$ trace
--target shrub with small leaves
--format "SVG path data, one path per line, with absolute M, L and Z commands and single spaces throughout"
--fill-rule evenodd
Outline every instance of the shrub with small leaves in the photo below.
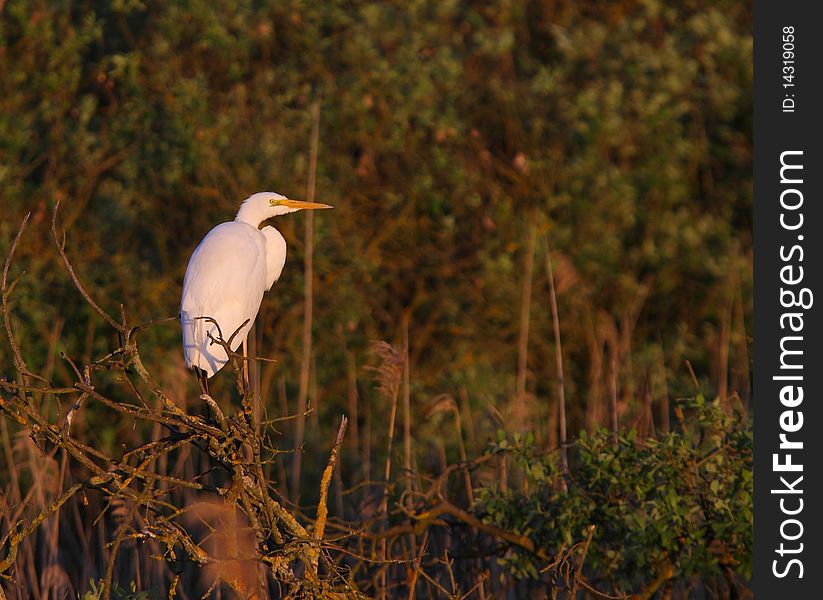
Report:
M 676 407 L 679 423 L 675 431 L 639 440 L 634 429 L 613 437 L 608 431 L 583 432 L 571 450 L 569 474 L 563 475 L 557 453 L 545 453 L 534 445 L 532 435 L 499 438 L 490 451 L 509 457 L 522 473 L 522 486 L 504 491 L 494 486 L 479 489 L 474 511 L 485 521 L 529 538 L 551 556 L 586 537 L 589 526 L 596 526 L 583 571 L 589 581 L 627 592 L 683 582 L 695 577 L 709 586 L 740 586 L 751 577 L 752 533 L 752 428 L 750 419 L 726 413 L 718 400 L 708 401 L 699 396 Z M 521 578 L 538 577 L 541 560 L 527 552 L 511 550 L 500 560 L 512 573 Z
M 117 585 L 112 586 L 111 597 L 115 600 L 149 600 L 152 596 L 149 592 L 143 591 L 138 591 L 136 582 L 132 582 L 128 591 Z M 103 580 L 97 582 L 93 579 L 89 579 L 89 589 L 83 594 L 78 596 L 79 600 L 102 600 L 105 596 L 105 584 Z

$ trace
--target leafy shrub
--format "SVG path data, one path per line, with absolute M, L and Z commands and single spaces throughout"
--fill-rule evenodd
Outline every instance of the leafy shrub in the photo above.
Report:
M 596 526 L 586 558 L 584 571 L 592 582 L 608 583 L 609 589 L 635 590 L 656 580 L 686 581 L 695 576 L 708 583 L 735 573 L 747 580 L 751 575 L 752 533 L 752 421 L 725 413 L 718 400 L 708 402 L 701 396 L 680 405 L 675 413 L 681 417 L 678 430 L 640 440 L 634 429 L 614 436 L 601 428 L 589 436 L 583 431 L 571 454 L 570 474 L 563 475 L 557 453 L 545 453 L 534 445 L 532 435 L 500 436 L 491 451 L 510 457 L 523 474 L 523 487 L 504 491 L 495 486 L 480 488 L 475 508 L 484 521 L 530 538 L 536 546 L 552 554 L 583 538 L 592 525 Z M 513 550 L 500 561 L 518 577 L 536 577 L 540 566 L 536 556 Z
M 138 592 L 136 583 L 132 582 L 128 591 L 115 584 L 112 588 L 111 597 L 116 600 L 150 600 L 151 596 L 148 592 Z M 81 600 L 102 600 L 104 597 L 105 584 L 103 580 L 97 582 L 93 579 L 89 579 L 89 589 L 84 594 L 77 596 Z

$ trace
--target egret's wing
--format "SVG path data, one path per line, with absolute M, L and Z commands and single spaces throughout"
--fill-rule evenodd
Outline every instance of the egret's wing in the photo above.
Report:
M 189 262 L 184 281 L 181 308 L 184 354 L 187 365 L 200 367 L 210 377 L 226 364 L 228 357 L 223 347 L 212 340 L 221 336 L 227 343 L 231 337 L 230 347 L 233 351 L 239 347 L 255 320 L 266 286 L 265 238 L 258 229 L 243 223 L 229 221 L 212 229 L 195 250 Z

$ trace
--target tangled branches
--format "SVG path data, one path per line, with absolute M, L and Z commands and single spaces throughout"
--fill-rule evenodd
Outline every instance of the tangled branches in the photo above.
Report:
M 49 460 L 63 459 L 62 478 L 68 465 L 74 483 L 64 489 L 61 477 L 57 497 L 28 520 L 23 517 L 25 499 L 19 499 L 0 553 L 0 577 L 13 576 L 20 551 L 29 537 L 45 522 L 55 518 L 70 500 L 88 504 L 88 495 L 99 495 L 104 512 L 109 511 L 116 524 L 113 541 L 107 543 L 108 557 L 102 591 L 105 599 L 111 598 L 117 553 L 126 542 L 149 544 L 155 557 L 165 562 L 170 597 L 174 597 L 185 564 L 199 565 L 216 582 L 222 580 L 242 598 L 262 598 L 271 584 L 276 582 L 284 595 L 319 594 L 331 597 L 357 597 L 355 591 L 322 567 L 327 491 L 347 422 L 344 416 L 322 485 L 319 510 L 312 531 L 274 494 L 263 467 L 276 450 L 267 446 L 253 415 L 251 390 L 243 389 L 241 409 L 226 415 L 208 393 L 200 397 L 209 406 L 208 417 L 184 411 L 162 391 L 143 364 L 138 349 L 138 336 L 155 322 L 131 327 L 122 308 L 119 320 L 112 317 L 88 293 L 73 268 L 65 251 L 65 234 L 57 231 L 57 205 L 52 216 L 52 235 L 64 268 L 86 303 L 116 332 L 119 346 L 88 364 L 77 364 L 70 356 L 64 356 L 75 377 L 70 386 L 58 386 L 30 369 L 14 333 L 10 301 L 19 277 L 9 283 L 10 265 L 29 218 L 24 218 L 4 265 L 2 277 L 3 323 L 18 375 L 16 380 L 0 379 L 0 413 L 20 425 Z M 154 430 L 153 438 L 114 455 L 72 436 L 72 425 L 93 402 L 108 419 L 125 418 Z M 192 477 L 182 477 L 158 468 L 159 463 L 192 451 L 201 453 L 205 470 Z M 235 354 L 233 362 L 238 378 L 242 363 Z

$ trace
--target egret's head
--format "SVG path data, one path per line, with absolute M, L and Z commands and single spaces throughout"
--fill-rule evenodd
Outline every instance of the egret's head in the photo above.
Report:
M 235 220 L 246 222 L 257 226 L 267 219 L 305 209 L 324 209 L 333 207 L 326 204 L 289 199 L 279 194 L 272 192 L 260 192 L 252 195 L 243 202 Z

